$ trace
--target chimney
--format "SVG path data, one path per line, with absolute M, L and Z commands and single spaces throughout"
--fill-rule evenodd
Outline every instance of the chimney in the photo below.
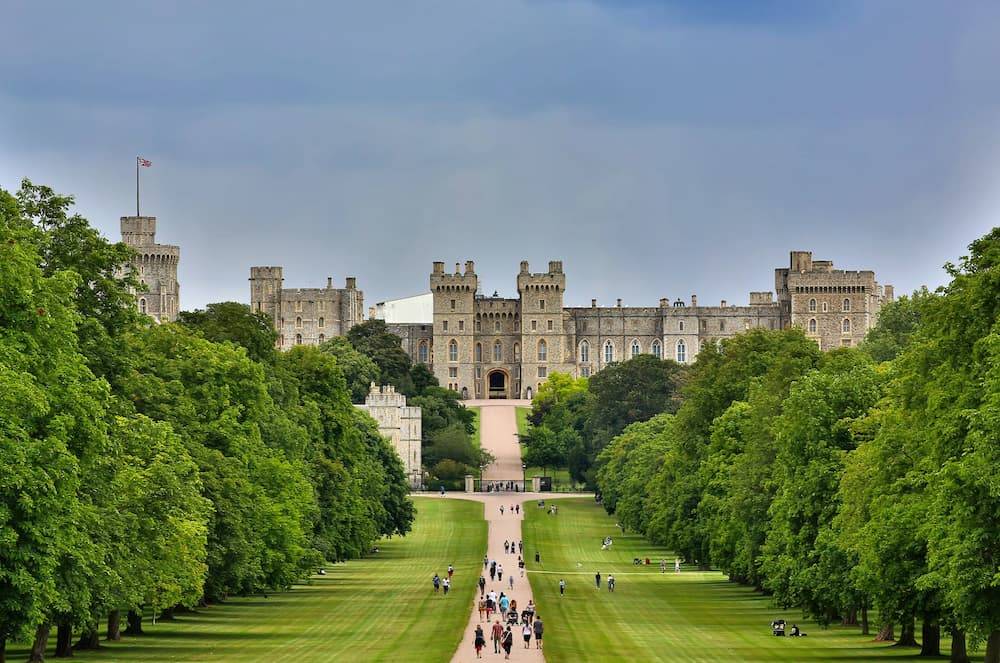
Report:
M 549 273 L 554 274 L 562 273 L 562 261 L 549 261 Z
M 455 275 L 459 275 L 461 274 L 460 267 L 460 263 L 456 262 L 455 265 Z
M 474 261 L 468 259 L 465 264 L 465 275 L 469 275 L 474 273 Z
M 327 284 L 326 288 L 328 289 L 332 289 L 332 277 L 328 277 L 327 280 Z
M 691 296 L 691 306 L 696 308 L 697 304 L 697 297 L 694 293 Z
M 528 274 L 529 272 L 529 265 L 528 261 L 524 260 L 523 259 L 520 263 L 520 273 L 523 274 Z
M 622 299 L 620 298 L 618 298 L 616 304 L 617 307 L 621 307 L 622 305 Z
M 592 308 L 596 308 L 597 306 L 597 300 L 596 298 L 592 298 L 591 302 L 591 306 Z
M 357 285 L 356 284 L 356 277 L 346 277 L 346 289 L 356 289 Z
M 721 307 L 725 308 L 727 305 L 727 301 L 725 300 L 721 300 Z
M 669 307 L 669 298 L 660 298 L 659 301 L 659 305 L 661 308 L 665 308 Z
M 434 261 L 433 264 L 433 274 L 443 274 L 444 270 L 444 263 L 440 261 Z

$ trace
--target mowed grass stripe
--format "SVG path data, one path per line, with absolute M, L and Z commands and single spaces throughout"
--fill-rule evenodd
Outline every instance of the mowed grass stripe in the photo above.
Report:
M 99 652 L 77 652 L 75 660 L 108 663 L 194 662 L 199 661 L 227 662 L 306 663 L 342 660 L 385 661 L 449 661 L 461 640 L 486 547 L 487 528 L 481 502 L 415 498 L 418 514 L 413 533 L 379 542 L 380 553 L 368 559 L 328 567 L 326 576 L 315 576 L 311 584 L 295 587 L 292 591 L 255 597 L 239 598 L 153 625 L 146 621 L 147 635 L 107 645 Z M 449 562 L 456 568 L 452 591 L 447 598 L 432 593 L 431 578 L 436 571 L 444 577 Z M 7 660 L 24 660 L 28 655 L 23 645 L 9 650 Z
M 899 657 L 915 657 L 916 651 L 876 643 L 853 627 L 833 627 L 825 630 L 803 620 L 797 611 L 782 611 L 773 607 L 769 599 L 739 585 L 731 584 L 719 572 L 699 572 L 686 565 L 681 575 L 673 573 L 674 554 L 635 535 L 622 535 L 614 522 L 591 498 L 558 499 L 559 513 L 553 517 L 530 501 L 523 504 L 526 512 L 523 530 L 529 576 L 538 610 L 546 625 L 545 646 L 547 663 L 587 661 L 676 661 L 713 663 L 725 661 L 878 661 Z M 770 635 L 770 620 L 781 617 L 800 625 L 809 635 L 805 638 L 776 638 Z M 608 593 L 606 581 L 609 572 L 616 576 L 616 593 Z M 609 534 L 615 540 L 610 550 L 601 551 L 601 540 Z M 650 557 L 651 566 L 633 566 L 632 559 Z M 558 584 L 561 577 L 567 581 L 566 595 L 560 598 Z M 660 574 L 659 559 L 668 560 L 668 573 Z M 602 589 L 595 588 L 594 572 L 601 571 Z M 540 566 L 533 561 L 536 549 L 541 555 Z

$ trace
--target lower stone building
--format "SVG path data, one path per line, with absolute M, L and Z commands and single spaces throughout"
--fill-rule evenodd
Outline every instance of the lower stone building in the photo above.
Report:
M 422 427 L 421 422 L 421 407 L 407 406 L 405 395 L 398 393 L 392 385 L 378 386 L 373 382 L 364 404 L 354 406 L 365 411 L 377 422 L 380 434 L 389 439 L 402 461 L 410 486 L 416 489 L 421 487 L 422 481 L 421 465 L 422 461 L 421 448 Z

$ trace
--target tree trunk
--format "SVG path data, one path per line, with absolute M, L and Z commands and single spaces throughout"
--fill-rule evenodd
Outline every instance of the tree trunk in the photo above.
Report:
M 158 621 L 171 621 L 175 619 L 175 609 L 173 607 L 164 609 L 158 617 Z
M 89 627 L 82 632 L 79 641 L 73 646 L 74 650 L 91 650 L 100 648 L 97 626 Z
M 867 605 L 863 605 L 861 611 L 861 635 L 870 635 L 870 628 L 868 616 L 868 609 Z
M 842 625 L 847 626 L 854 626 L 858 625 L 858 612 L 856 607 L 852 607 L 844 616 L 842 620 Z
M 44 663 L 45 659 L 45 655 L 50 629 L 50 624 L 46 623 L 42 623 L 37 627 L 32 647 L 29 656 L 28 663 Z
M 128 625 L 125 634 L 128 635 L 139 636 L 143 635 L 142 624 L 142 616 L 141 612 L 134 610 L 129 610 L 127 614 L 127 621 Z
M 940 656 L 940 627 L 938 623 L 929 619 L 924 619 L 922 626 L 922 635 L 920 656 Z
M 119 641 L 121 638 L 121 615 L 119 610 L 114 610 L 109 613 L 107 623 L 107 630 L 106 639 L 109 641 Z
M 68 620 L 61 620 L 57 625 L 57 638 L 55 652 L 55 657 L 60 658 L 67 658 L 73 656 L 72 645 L 72 623 Z
M 915 639 L 915 619 L 911 616 L 903 620 L 902 629 L 900 638 L 894 646 L 901 647 L 914 647 L 919 646 Z
M 882 642 L 890 642 L 895 640 L 893 624 L 891 622 L 883 625 L 876 636 L 875 640 Z
M 984 663 L 1000 663 L 1000 631 L 992 631 L 987 640 L 986 652 L 984 659 Z
M 0 637 L 0 663 L 6 663 L 6 637 Z
M 965 632 L 958 629 L 951 628 L 951 648 L 950 663 L 971 663 L 967 653 Z

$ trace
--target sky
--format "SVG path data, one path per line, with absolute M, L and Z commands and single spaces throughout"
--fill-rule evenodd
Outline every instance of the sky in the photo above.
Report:
M 249 301 L 249 266 L 282 265 L 286 287 L 318 287 L 355 275 L 368 303 L 425 292 L 433 261 L 475 261 L 483 294 L 513 295 L 520 260 L 543 272 L 549 260 L 562 260 L 567 274 L 566 305 L 606 304 L 653 305 L 662 297 L 746 303 L 748 291 L 773 289 L 773 268 L 787 266 L 789 250 L 806 250 L 847 269 L 870 269 L 901 293 L 946 282 L 942 265 L 963 255 L 968 244 L 1000 222 L 1000 3 L 975 0 L 702 1 L 586 0 L 424 0 L 417 2 L 63 2 L 15 0 L 5 3 L 0 55 L 0 188 L 15 189 L 23 176 L 76 197 L 76 209 L 111 239 L 119 239 L 119 217 L 135 213 L 135 157 L 140 154 L 154 165 L 142 171 L 142 213 L 158 217 L 158 241 L 181 245 L 181 306 L 188 310 L 215 301 Z

